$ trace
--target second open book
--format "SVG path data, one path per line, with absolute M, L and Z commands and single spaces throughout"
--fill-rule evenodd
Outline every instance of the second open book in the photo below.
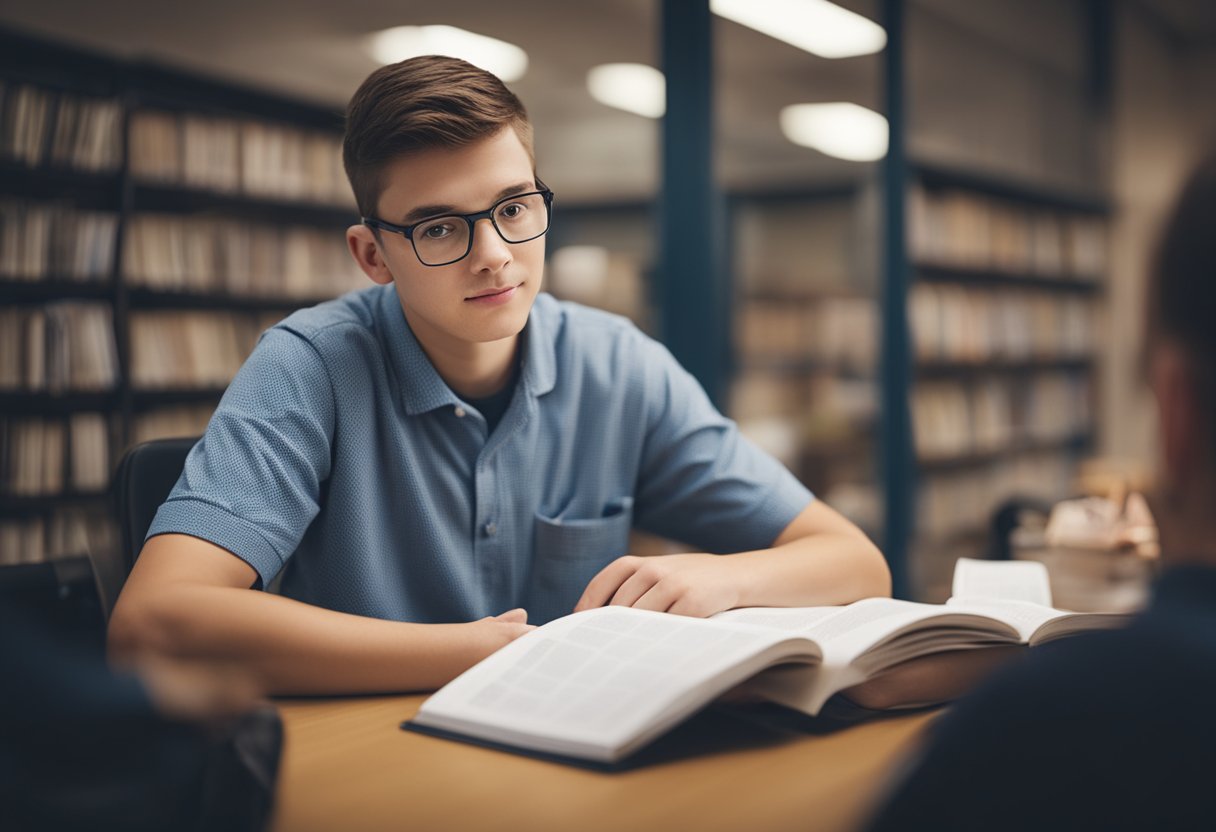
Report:
M 598 608 L 557 619 L 512 642 L 448 684 L 426 701 L 408 728 L 533 752 L 608 764 L 622 760 L 726 692 L 746 683 L 748 692 L 814 716 L 833 694 L 878 676 L 907 661 L 934 654 L 1004 645 L 1035 645 L 1086 630 L 1118 626 L 1126 617 L 1099 613 L 1078 614 L 1052 609 L 1045 570 L 1037 563 L 998 563 L 961 560 L 956 568 L 953 598 L 943 606 L 881 598 L 867 599 L 843 607 L 747 608 L 698 619 L 619 607 Z M 933 703 L 908 701 L 905 708 Z

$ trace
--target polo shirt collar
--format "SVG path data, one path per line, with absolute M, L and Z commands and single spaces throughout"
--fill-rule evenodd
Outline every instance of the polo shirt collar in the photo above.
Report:
M 458 406 L 463 402 L 440 376 L 423 350 L 405 317 L 394 287 L 390 284 L 381 288 L 379 316 L 382 323 L 391 363 L 399 379 L 402 402 L 408 415 L 416 415 L 448 406 Z M 524 353 L 521 368 L 521 381 L 532 396 L 540 396 L 552 390 L 556 379 L 556 365 L 552 315 L 547 303 L 542 307 L 540 295 L 530 314 L 529 320 L 524 329 Z

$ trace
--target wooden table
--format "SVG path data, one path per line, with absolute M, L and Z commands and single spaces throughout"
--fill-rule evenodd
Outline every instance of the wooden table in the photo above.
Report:
M 861 724 L 829 734 L 790 733 L 762 742 L 735 742 L 715 734 L 701 750 L 624 772 L 602 773 L 402 731 L 398 724 L 418 711 L 423 695 L 281 701 L 286 737 L 273 829 L 277 832 L 326 832 L 362 830 L 561 830 L 629 832 L 636 830 L 837 830 L 853 828 L 864 815 L 895 760 L 910 748 L 934 713 L 923 713 Z M 712 733 L 696 721 L 685 730 Z M 722 719 L 709 714 L 697 720 Z

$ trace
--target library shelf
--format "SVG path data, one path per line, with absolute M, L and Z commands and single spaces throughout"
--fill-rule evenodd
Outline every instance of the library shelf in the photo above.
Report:
M 957 168 L 924 161 L 911 164 L 911 173 L 925 186 L 932 189 L 957 189 L 1063 211 L 1107 217 L 1112 211 L 1111 201 L 1104 196 L 1047 183 L 1037 182 L 1017 177 L 971 169 Z
M 8 416 L 21 415 L 46 415 L 67 414 L 75 412 L 110 411 L 116 406 L 118 395 L 117 391 L 101 392 L 68 392 L 22 391 L 0 390 L 0 411 Z
M 208 309 L 234 311 L 287 311 L 313 306 L 332 299 L 332 297 L 249 296 L 244 295 L 152 289 L 140 287 L 130 287 L 127 292 L 128 302 L 132 309 Z
M 918 261 L 913 267 L 917 280 L 924 282 L 996 287 L 1021 288 L 1066 293 L 1101 294 L 1106 286 L 1101 280 L 1009 272 L 993 269 L 969 268 Z
M 196 213 L 222 214 L 226 216 L 265 221 L 280 225 L 303 225 L 343 229 L 359 222 L 358 208 L 349 206 L 272 199 L 252 196 L 239 192 L 228 193 L 185 187 L 136 182 L 133 189 L 133 212 Z
M 920 457 L 917 462 L 917 468 L 921 473 L 929 474 L 983 467 L 1006 460 L 1019 455 L 1045 453 L 1082 453 L 1093 444 L 1093 435 L 1089 431 L 1063 437 L 1048 439 L 1030 439 L 1017 441 L 997 449 L 971 452 L 957 455 L 941 457 Z
M 130 392 L 134 409 L 142 410 L 171 405 L 196 404 L 216 404 L 227 388 L 223 387 L 192 387 L 153 389 L 135 389 Z
M 874 380 L 874 368 L 863 368 L 814 359 L 774 356 L 754 355 L 741 359 L 738 369 L 741 372 L 788 376 L 832 375 L 852 380 Z
M 42 304 L 65 300 L 108 300 L 113 297 L 114 287 L 108 275 L 104 280 L 74 280 L 53 275 L 33 280 L 25 280 L 17 278 L 0 277 L 0 305 L 29 304 Z
M 111 495 L 108 490 L 83 492 L 77 491 L 66 491 L 43 495 L 20 496 L 8 494 L 0 494 L 0 514 L 8 516 L 39 513 L 76 505 L 95 505 L 109 500 Z
M 918 363 L 915 367 L 916 377 L 924 379 L 974 379 L 994 376 L 1019 377 L 1055 372 L 1087 372 L 1093 369 L 1096 360 L 1090 356 L 1035 358 L 1020 360 L 990 359 L 980 361 L 930 361 Z
M 47 165 L 33 167 L 9 161 L 0 161 L 0 179 L 3 183 L 3 197 L 8 198 L 46 199 L 75 201 L 96 209 L 106 208 L 117 211 L 121 192 L 122 180 L 118 172 L 100 173 Z

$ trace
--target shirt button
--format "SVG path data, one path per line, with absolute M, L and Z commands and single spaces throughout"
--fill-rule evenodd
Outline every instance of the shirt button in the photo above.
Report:
M 487 521 L 484 526 L 484 531 L 487 536 L 495 536 L 497 528 L 495 523 L 492 521 Z
M 461 407 L 457 406 L 454 410 L 454 415 L 459 418 L 465 418 L 467 411 Z

